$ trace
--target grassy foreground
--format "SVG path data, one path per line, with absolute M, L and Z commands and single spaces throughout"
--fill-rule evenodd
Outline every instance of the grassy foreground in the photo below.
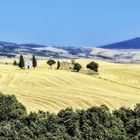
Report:
M 94 76 L 90 74 L 91 75 L 85 74 L 90 72 L 85 70 L 86 64 L 92 60 L 86 59 L 75 60 L 81 64 L 82 64 L 83 68 L 82 72 L 78 73 L 64 70 L 55 70 L 55 65 L 53 69 L 51 69 L 46 65 L 46 61 L 42 60 L 38 61 L 38 67 L 35 69 L 26 70 L 22 70 L 15 66 L 9 65 L 0 64 L 0 91 L 4 93 L 15 94 L 19 101 L 26 106 L 28 111 L 38 111 L 39 109 L 44 111 L 48 111 L 56 113 L 60 110 L 64 108 L 69 107 L 81 109 L 90 107 L 94 105 L 97 106 L 103 104 L 107 105 L 110 109 L 116 109 L 122 106 L 133 107 L 136 103 L 140 103 L 140 65 L 132 64 L 116 64 L 94 60 L 99 64 L 99 75 Z

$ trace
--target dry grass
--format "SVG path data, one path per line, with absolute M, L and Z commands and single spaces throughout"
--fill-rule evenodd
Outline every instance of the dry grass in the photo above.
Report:
M 83 69 L 81 73 L 74 72 L 62 70 L 49 69 L 44 60 L 38 62 L 38 68 L 34 69 L 26 70 L 22 70 L 17 67 L 10 65 L 6 65 L 0 64 L 0 91 L 10 94 L 15 94 L 20 102 L 21 102 L 27 107 L 28 111 L 37 111 L 40 109 L 46 111 L 50 111 L 56 113 L 62 108 L 71 107 L 80 109 L 82 108 L 86 108 L 90 107 L 94 105 L 99 105 L 103 104 L 107 105 L 111 109 L 118 108 L 121 106 L 133 107 L 136 103 L 140 103 L 140 65 L 120 64 L 115 64 L 107 62 L 99 61 L 95 61 L 99 63 L 100 67 L 99 71 L 99 75 L 93 76 L 86 74 L 82 73 L 88 73 L 85 70 L 87 63 L 92 60 L 86 59 L 80 59 L 76 61 L 83 65 Z M 7 62 L 7 60 L 1 60 L 1 62 Z

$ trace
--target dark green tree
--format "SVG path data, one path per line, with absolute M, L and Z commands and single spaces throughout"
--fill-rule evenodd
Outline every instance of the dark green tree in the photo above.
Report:
M 26 115 L 26 108 L 20 103 L 19 103 L 14 95 L 4 95 L 0 93 L 0 121 L 8 121 L 12 119 L 15 120 L 13 119 L 18 119 Z
M 82 67 L 79 63 L 75 63 L 73 69 L 75 71 L 79 72 Z
M 32 63 L 34 68 L 37 67 L 37 61 L 35 57 L 35 55 L 33 55 L 32 59 Z
M 85 110 L 86 109 L 78 110 L 74 110 L 71 108 L 69 108 L 59 111 L 57 115 L 53 113 L 40 111 L 36 112 L 31 112 L 27 114 L 26 109 L 23 105 L 19 103 L 14 95 L 8 95 L 0 94 L 0 140 L 20 140 L 24 139 L 31 140 L 140 140 L 140 104 L 138 104 L 132 109 L 123 107 L 118 110 L 114 110 L 112 113 L 106 105 L 101 105 L 100 107 L 94 106 Z
M 53 65 L 57 62 L 55 60 L 51 59 L 50 58 L 47 62 L 48 66 L 49 64 L 52 69 L 52 65 Z
M 99 65 L 97 64 L 99 63 L 97 63 L 93 61 L 89 63 L 89 65 L 88 63 L 86 67 L 91 70 L 98 72 Z
M 70 108 L 66 108 L 68 109 L 62 110 L 58 113 L 58 115 L 60 118 L 60 123 L 65 126 L 66 129 L 69 135 L 73 137 L 78 137 L 76 138 L 80 139 L 79 130 L 78 131 L 79 127 L 79 117 L 78 113 L 74 111 Z
M 81 134 L 84 139 L 90 140 L 94 139 L 92 137 L 92 128 L 86 123 L 84 123 L 81 127 Z
M 57 69 L 61 68 L 60 67 L 60 61 L 57 61 Z
M 25 66 L 24 61 L 24 59 L 22 55 L 20 55 L 19 66 L 21 68 L 23 68 Z

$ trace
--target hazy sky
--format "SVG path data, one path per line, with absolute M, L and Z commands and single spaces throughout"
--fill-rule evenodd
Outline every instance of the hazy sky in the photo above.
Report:
M 50 45 L 63 45 L 86 46 L 93 46 L 105 44 L 128 39 L 140 36 L 140 0 L 0 0 L 0 41 L 7 41 L 19 43 L 34 43 Z

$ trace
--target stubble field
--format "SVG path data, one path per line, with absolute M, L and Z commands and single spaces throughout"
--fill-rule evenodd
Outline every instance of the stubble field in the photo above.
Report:
M 140 103 L 140 65 L 136 64 L 116 64 L 108 62 L 104 62 L 99 60 L 95 60 L 99 65 L 99 74 L 93 74 L 88 70 L 86 70 L 86 64 L 93 60 L 87 59 L 80 59 L 75 61 L 78 62 L 84 67 L 80 73 L 74 72 L 69 71 L 71 70 L 55 70 L 56 66 L 53 66 L 53 69 L 50 69 L 45 60 L 39 60 L 37 69 L 31 69 L 23 70 L 11 65 L 0 64 L 0 91 L 6 94 L 15 94 L 18 100 L 26 106 L 28 111 L 36 111 L 40 110 L 53 112 L 56 113 L 60 110 L 67 107 L 71 107 L 77 109 L 82 109 L 90 107 L 94 105 L 98 106 L 104 104 L 108 106 L 111 110 L 116 109 L 122 106 L 133 107 L 136 103 Z M 0 62 L 9 62 L 12 60 L 0 60 Z M 65 61 L 70 61 L 69 59 Z

